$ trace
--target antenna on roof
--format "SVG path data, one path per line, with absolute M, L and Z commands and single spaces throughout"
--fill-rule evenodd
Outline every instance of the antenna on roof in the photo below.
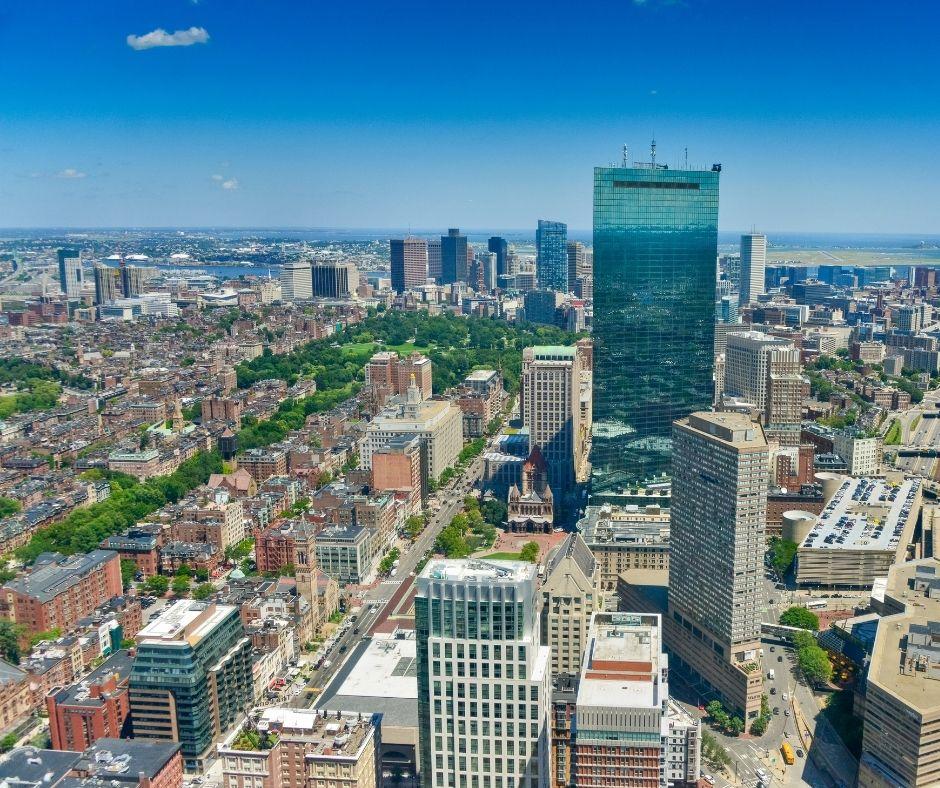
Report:
M 656 142 L 654 137 L 651 141 L 651 150 L 650 154 L 651 160 L 651 164 L 655 166 L 656 160 Z
M 622 147 L 622 168 L 626 169 L 629 165 L 628 164 L 628 147 L 625 143 Z
M 688 148 L 687 145 L 684 149 L 684 169 L 688 171 Z

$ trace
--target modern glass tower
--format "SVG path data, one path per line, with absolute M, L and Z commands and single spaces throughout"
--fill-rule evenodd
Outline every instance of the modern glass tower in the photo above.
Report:
M 713 398 L 713 351 L 719 184 L 719 164 L 710 171 L 668 169 L 660 165 L 638 165 L 632 168 L 599 167 L 594 170 L 594 341 L 592 493 L 598 500 L 614 500 L 629 485 L 669 475 L 672 421 L 709 407 Z
M 567 226 L 563 222 L 539 220 L 536 235 L 537 264 L 536 264 L 538 280 L 541 288 L 564 292 L 568 290 Z

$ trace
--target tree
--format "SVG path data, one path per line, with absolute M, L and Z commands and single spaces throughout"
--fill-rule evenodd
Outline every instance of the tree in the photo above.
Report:
M 209 571 L 204 568 L 199 568 L 194 571 L 194 577 L 198 582 L 203 583 L 207 582 L 209 578 Z
M 507 504 L 503 501 L 496 498 L 491 498 L 484 501 L 481 507 L 481 512 L 483 517 L 486 522 L 495 527 L 499 527 L 506 521 L 507 515 Z
M 764 716 L 759 716 L 751 723 L 750 734 L 756 736 L 761 736 L 766 732 L 768 725 L 768 721 Z
M 7 752 L 15 746 L 18 740 L 18 736 L 14 733 L 9 733 L 0 740 L 0 752 Z
M 178 576 L 173 579 L 171 586 L 173 593 L 177 596 L 185 596 L 189 591 L 191 582 L 189 576 Z
M 425 526 L 424 518 L 420 515 L 413 515 L 406 520 L 405 528 L 408 535 L 412 540 L 416 539 L 419 534 L 424 530 Z
M 192 570 L 185 562 L 180 565 L 175 574 L 179 577 L 191 578 L 192 574 Z
M 705 709 L 709 717 L 715 719 L 718 715 L 723 713 L 724 711 L 723 707 L 720 701 L 716 699 L 708 703 Z
M 15 665 L 19 665 L 21 653 L 19 643 L 19 636 L 22 628 L 7 621 L 0 621 L 0 654 L 5 659 Z
M 142 586 L 150 593 L 156 596 L 160 597 L 164 596 L 169 588 L 169 579 L 161 575 L 153 575 L 145 580 Z
M 138 571 L 137 566 L 135 561 L 131 559 L 121 559 L 120 564 L 123 588 L 126 590 L 130 587 Z
M 22 508 L 20 502 L 14 499 L 4 497 L 0 497 L 0 519 L 17 514 Z
M 779 623 L 785 626 L 789 626 L 812 631 L 818 631 L 819 627 L 819 619 L 818 615 L 804 607 L 797 606 L 789 608 L 780 615 Z
M 193 590 L 192 598 L 196 600 L 204 600 L 210 597 L 214 593 L 215 589 L 211 583 L 202 583 Z
M 805 644 L 797 648 L 797 659 L 799 667 L 804 676 L 809 683 L 817 685 L 824 685 L 830 682 L 832 674 L 832 665 L 827 652 L 814 641 Z
M 729 731 L 734 735 L 737 736 L 744 732 L 745 724 L 741 717 L 736 715 L 730 718 L 728 726 Z
M 520 552 L 520 559 L 534 564 L 537 561 L 539 553 L 539 547 L 537 543 L 533 541 L 529 541 L 523 546 Z
M 795 542 L 775 538 L 772 541 L 769 549 L 771 564 L 777 573 L 782 577 L 788 572 L 795 558 L 798 546 Z

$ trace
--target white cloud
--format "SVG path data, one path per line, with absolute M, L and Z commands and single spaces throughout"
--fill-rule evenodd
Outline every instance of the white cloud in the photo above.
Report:
M 126 39 L 128 45 L 133 49 L 138 51 L 158 47 L 190 46 L 194 44 L 203 44 L 208 42 L 209 35 L 205 28 L 193 26 L 185 30 L 178 30 L 172 33 L 167 33 L 164 29 L 160 28 L 140 36 L 130 34 Z
M 212 180 L 219 182 L 224 180 L 224 176 L 220 174 L 214 174 L 210 176 Z
M 236 190 L 240 187 L 237 179 L 233 177 L 229 179 L 222 182 L 222 188 L 226 190 Z
M 86 173 L 80 171 L 74 168 L 66 168 L 57 173 L 57 178 L 68 179 L 81 179 L 86 177 Z

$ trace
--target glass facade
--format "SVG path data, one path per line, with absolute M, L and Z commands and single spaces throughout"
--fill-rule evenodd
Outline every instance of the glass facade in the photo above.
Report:
M 441 283 L 445 284 L 468 281 L 467 238 L 456 228 L 450 228 L 447 236 L 441 236 L 440 242 L 441 252 Z
M 634 484 L 666 476 L 670 470 L 672 422 L 697 410 L 707 410 L 712 402 L 719 175 L 718 171 L 688 171 L 640 166 L 636 168 L 594 168 L 594 341 L 592 494 L 598 501 L 618 499 L 620 492 Z
M 567 224 L 555 221 L 539 220 L 536 234 L 537 268 L 537 276 L 541 288 L 567 292 L 568 273 L 567 242 Z

